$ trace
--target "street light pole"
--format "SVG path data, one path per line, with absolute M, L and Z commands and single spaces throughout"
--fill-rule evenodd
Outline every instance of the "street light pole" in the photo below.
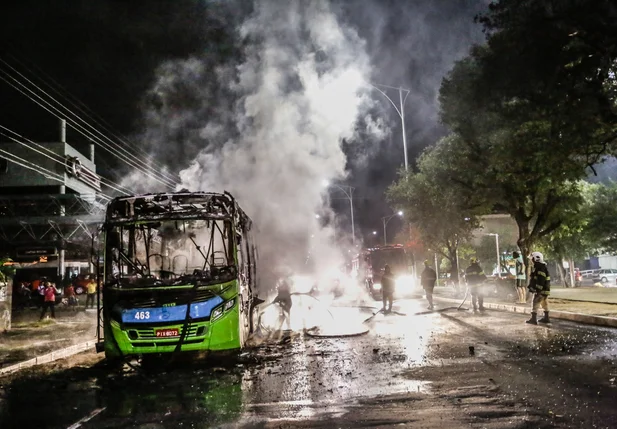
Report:
M 495 233 L 488 233 L 487 235 L 496 237 L 495 238 L 496 247 L 497 267 L 497 275 L 500 279 L 501 277 L 501 270 L 500 255 L 499 238 L 499 234 Z
M 404 116 L 404 103 L 409 93 L 408 89 L 403 100 L 403 89 L 399 88 L 400 113 L 402 130 L 403 145 L 404 151 L 404 159 L 405 171 L 408 172 L 408 160 L 407 151 L 406 136 L 406 132 Z
M 497 264 L 497 274 L 500 279 L 501 277 L 501 266 L 500 257 L 499 238 L 499 234 L 495 233 L 496 244 Z
M 438 262 L 437 253 L 434 253 L 435 264 L 435 268 L 437 280 L 437 284 L 439 287 L 439 271 Z
M 408 171 L 408 160 L 407 151 L 406 136 L 405 121 L 404 112 L 405 114 L 404 106 L 406 99 L 410 93 L 410 90 L 399 87 L 398 88 L 390 86 L 378 84 L 368 84 L 372 87 L 381 93 L 382 95 L 388 99 L 398 114 L 401 119 L 402 135 L 403 144 L 404 152 L 404 161 L 405 171 Z M 398 90 L 399 94 L 399 106 L 397 106 L 389 96 L 382 90 L 379 87 L 390 89 Z M 403 93 L 406 95 L 403 98 Z
M 350 186 L 350 193 L 349 197 L 350 207 L 351 216 L 352 232 L 352 244 L 355 245 L 355 228 L 354 215 L 353 198 L 353 194 L 354 188 Z
M 355 245 L 355 227 L 354 214 L 353 197 L 353 193 L 356 188 L 349 186 L 343 186 L 336 184 L 330 184 L 328 181 L 324 180 L 324 186 L 329 186 L 331 185 L 337 188 L 345 194 L 350 203 L 351 220 L 352 232 L 352 244 Z M 344 189 L 347 188 L 348 190 Z
M 398 211 L 398 212 L 390 216 L 382 217 L 383 228 L 384 232 L 384 245 L 387 245 L 387 225 L 388 223 L 393 217 L 398 216 L 402 216 L 403 212 L 402 211 Z

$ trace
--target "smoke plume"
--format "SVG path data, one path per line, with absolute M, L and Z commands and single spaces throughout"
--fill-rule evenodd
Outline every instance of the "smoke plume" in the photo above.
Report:
M 370 105 L 366 84 L 370 69 L 364 43 L 352 29 L 339 23 L 335 12 L 327 2 L 273 1 L 255 1 L 255 9 L 237 31 L 243 43 L 242 62 L 233 67 L 221 66 L 214 69 L 195 58 L 182 62 L 168 63 L 160 68 L 161 74 L 153 91 L 165 106 L 172 105 L 172 94 L 181 93 L 193 108 L 176 109 L 172 118 L 175 129 L 182 129 L 182 124 L 200 122 L 199 130 L 183 137 L 199 142 L 201 149 L 189 166 L 180 172 L 181 187 L 196 191 L 230 191 L 258 227 L 261 273 L 286 267 L 298 271 L 305 267 L 309 251 L 314 265 L 322 270 L 342 261 L 341 251 L 334 241 L 334 230 L 321 226 L 315 213 L 324 213 L 325 180 L 336 180 L 345 177 L 346 158 L 341 147 L 342 140 L 352 141 L 358 118 L 363 117 Z M 212 79 L 229 91 L 235 102 L 227 113 L 208 105 L 212 100 Z M 213 115 L 199 117 L 207 109 Z M 371 124 L 379 134 L 384 131 Z M 204 90 L 204 80 L 210 81 Z

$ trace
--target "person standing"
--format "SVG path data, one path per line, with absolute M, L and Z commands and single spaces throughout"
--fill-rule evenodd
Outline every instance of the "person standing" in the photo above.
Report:
M 433 292 L 437 277 L 436 271 L 432 269 L 428 260 L 424 260 L 424 269 L 421 275 L 421 284 L 426 294 L 426 298 L 429 304 L 428 309 L 433 311 Z
M 532 302 L 532 309 L 531 318 L 525 323 L 537 325 L 539 323 L 550 323 L 549 316 L 548 298 L 550 294 L 550 276 L 547 265 L 543 258 L 543 254 L 539 252 L 533 252 L 530 257 L 532 261 L 533 265 L 532 271 L 528 288 L 530 292 L 534 294 Z M 537 312 L 541 305 L 544 311 L 543 319 L 537 320 Z
M 77 307 L 78 303 L 75 292 L 73 284 L 69 284 L 64 290 L 65 296 L 68 300 L 68 305 L 71 310 L 75 310 Z
M 394 278 L 390 266 L 386 264 L 384 268 L 384 273 L 381 280 L 382 290 L 383 309 L 384 313 L 388 313 L 392 311 L 394 288 Z M 388 304 L 388 307 L 385 305 Z
M 518 303 L 526 303 L 527 292 L 526 288 L 525 279 L 526 281 L 525 267 L 522 256 L 518 251 L 513 251 L 513 258 L 515 261 L 515 270 L 516 274 L 515 281 L 515 286 L 518 296 Z
M 45 295 L 46 282 L 39 280 L 37 280 L 33 283 L 34 285 L 36 281 L 37 299 L 37 307 L 39 308 L 43 308 Z
M 88 282 L 86 286 L 87 292 L 87 297 L 85 306 L 86 310 L 88 308 L 88 304 L 91 304 L 91 308 L 94 308 L 95 304 L 95 299 L 97 288 L 97 284 L 93 278 L 91 277 Z
M 49 282 L 45 282 L 45 286 L 43 300 L 42 312 L 39 320 L 43 320 L 48 308 L 50 309 L 51 317 L 53 319 L 55 319 L 55 308 L 56 294 L 59 293 L 55 286 Z
M 290 287 L 291 279 L 285 278 L 279 282 L 277 289 L 278 294 L 272 303 L 277 303 L 280 307 L 282 313 L 280 319 L 280 326 L 277 328 L 280 330 L 286 321 L 288 331 L 291 330 L 291 326 L 290 311 L 292 307 L 291 289 Z
M 487 278 L 481 267 L 480 267 L 476 258 L 471 258 L 470 265 L 465 272 L 465 278 L 471 294 L 473 310 L 474 312 L 478 311 L 484 311 L 485 309 L 483 305 L 483 293 L 481 289 L 482 284 Z

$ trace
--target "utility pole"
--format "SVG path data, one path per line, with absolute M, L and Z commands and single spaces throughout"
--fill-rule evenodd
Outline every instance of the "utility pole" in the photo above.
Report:
M 344 194 L 349 201 L 350 205 L 351 218 L 352 240 L 352 244 L 355 245 L 355 227 L 354 214 L 353 197 L 353 193 L 356 188 L 349 186 L 343 186 L 336 184 L 332 184 L 328 181 L 324 179 L 323 184 L 324 188 L 325 187 L 333 186 L 337 188 L 344 193 Z
M 487 233 L 483 235 L 491 236 L 495 236 L 496 252 L 497 271 L 497 275 L 500 279 L 501 277 L 501 268 L 500 255 L 499 238 L 499 234 L 495 233 Z
M 403 212 L 402 211 L 398 211 L 398 212 L 390 216 L 382 217 L 383 228 L 384 234 L 384 245 L 387 245 L 387 225 L 388 223 L 393 217 L 398 216 L 402 217 L 403 216 Z
M 434 253 L 435 267 L 436 274 L 437 280 L 437 284 L 439 287 L 439 271 L 438 260 L 437 253 Z
M 497 274 L 500 279 L 501 277 L 501 264 L 500 257 L 499 238 L 499 234 L 495 234 L 496 241 L 496 245 L 497 265 Z
M 392 105 L 401 119 L 401 125 L 402 135 L 404 154 L 404 161 L 405 171 L 408 172 L 408 164 L 407 147 L 406 140 L 405 117 L 404 115 L 405 113 L 404 107 L 406 99 L 410 93 L 410 90 L 400 87 L 394 87 L 386 85 L 378 84 L 368 84 L 372 87 L 381 93 Z M 399 91 L 399 106 L 397 106 L 391 98 L 381 89 L 379 87 L 387 89 L 393 89 Z M 403 93 L 406 95 L 403 98 Z

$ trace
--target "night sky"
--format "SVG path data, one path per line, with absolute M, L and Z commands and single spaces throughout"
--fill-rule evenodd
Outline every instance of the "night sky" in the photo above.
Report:
M 21 0 L 1 2 L 0 11 L 4 19 L 0 31 L 2 59 L 32 77 L 55 81 L 120 134 L 131 137 L 140 133 L 144 105 L 150 102 L 146 94 L 154 82 L 156 69 L 163 61 L 187 58 L 211 50 L 213 61 L 233 62 L 238 50 L 234 47 L 233 30 L 251 8 L 251 4 L 243 1 L 145 0 L 118 1 L 104 0 L 81 0 L 65 1 Z M 407 136 L 410 164 L 426 146 L 435 142 L 445 131 L 438 122 L 436 97 L 441 79 L 455 60 L 465 55 L 471 44 L 482 41 L 481 30 L 472 18 L 486 6 L 486 0 L 350 0 L 335 2 L 340 20 L 355 28 L 366 43 L 372 61 L 374 82 L 409 88 L 411 92 L 406 104 Z M 356 220 L 364 232 L 381 229 L 380 216 L 392 214 L 383 197 L 384 190 L 394 179 L 403 162 L 400 120 L 385 98 L 378 112 L 391 127 L 391 135 L 379 142 L 369 141 L 345 144 L 350 178 L 346 183 L 357 187 Z M 0 124 L 36 141 L 58 140 L 57 119 L 0 80 Z M 117 179 L 124 172 L 115 157 L 97 151 L 99 173 Z M 181 170 L 195 153 L 186 147 L 183 160 L 173 160 L 172 169 Z M 84 138 L 69 130 L 68 142 L 83 149 Z M 345 200 L 333 200 L 335 210 L 345 213 L 348 207 Z M 390 226 L 394 230 L 399 226 L 394 219 Z M 7 70 L 7 65 L 0 62 L 0 70 Z

